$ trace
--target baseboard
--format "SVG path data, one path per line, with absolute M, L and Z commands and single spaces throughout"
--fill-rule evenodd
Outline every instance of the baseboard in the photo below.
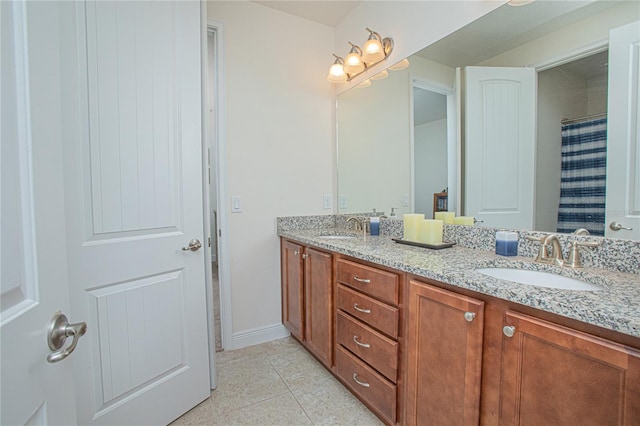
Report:
M 231 347 L 225 347 L 225 350 L 230 350 L 237 349 L 287 337 L 291 334 L 289 332 L 281 323 L 268 326 L 234 333 L 231 340 Z

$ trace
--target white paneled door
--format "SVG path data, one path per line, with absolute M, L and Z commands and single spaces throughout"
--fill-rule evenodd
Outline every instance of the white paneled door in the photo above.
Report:
M 75 392 L 73 382 L 73 359 L 78 353 L 73 351 L 68 359 L 53 363 L 46 362 L 51 353 L 47 341 L 48 323 L 59 309 L 69 315 L 69 305 L 65 242 L 64 193 L 62 163 L 60 67 L 58 52 L 58 6 L 54 3 L 15 2 L 1 1 L 0 6 L 1 74 L 1 175 L 0 338 L 1 342 L 0 371 L 1 384 L 0 425 L 69 425 L 75 423 Z M 86 335 L 78 343 L 78 348 L 86 343 Z M 68 319 L 79 321 L 70 315 Z
M 536 102 L 536 76 L 534 68 L 466 67 L 465 71 L 466 77 L 466 119 L 465 160 L 466 164 L 465 195 L 465 210 L 467 215 L 483 221 L 483 225 L 516 229 L 533 229 L 533 209 L 535 144 Z
M 607 153 L 606 210 L 605 217 L 605 235 L 610 237 L 640 240 L 640 20 L 611 31 L 609 39 L 609 81 Z
M 83 318 L 90 331 L 75 358 L 78 424 L 166 424 L 209 396 L 209 375 L 204 252 L 194 240 L 204 241 L 201 126 L 201 29 L 200 4 L 196 1 L 88 1 L 62 3 L 63 123 L 66 217 L 71 312 L 74 318 Z

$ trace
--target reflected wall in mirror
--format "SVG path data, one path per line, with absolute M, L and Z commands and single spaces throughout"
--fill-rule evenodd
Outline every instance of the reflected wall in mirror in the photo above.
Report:
M 535 173 L 531 190 L 532 224 L 515 227 L 552 232 L 558 231 L 558 208 L 560 201 L 560 176 L 562 156 L 561 122 L 563 118 L 576 118 L 607 111 L 612 100 L 608 99 L 607 72 L 609 30 L 640 20 L 640 4 L 636 2 L 595 1 L 591 2 L 536 2 L 516 8 L 505 5 L 409 58 L 410 68 L 390 73 L 388 79 L 375 81 L 369 88 L 354 88 L 339 95 L 337 104 L 339 212 L 344 213 L 370 211 L 374 208 L 389 214 L 393 206 L 399 214 L 416 211 L 431 216 L 433 193 L 449 188 L 449 210 L 461 215 L 479 215 L 466 210 L 465 181 L 470 160 L 463 155 L 468 151 L 464 108 L 455 102 L 463 93 L 465 66 L 534 68 L 537 81 L 535 159 L 531 158 Z M 442 112 L 443 95 L 447 100 L 447 115 L 428 121 L 416 115 L 425 108 L 417 102 L 424 90 L 431 91 Z M 640 182 L 633 186 L 633 181 L 640 181 L 638 174 L 626 184 L 626 199 L 632 203 L 623 216 L 625 221 L 640 213 Z M 608 237 L 640 239 L 640 223 L 631 231 L 611 232 L 607 223 L 602 225 Z M 636 154 L 628 166 L 640 168 L 640 154 Z M 447 159 L 445 167 L 443 156 L 444 132 L 447 140 Z M 489 161 L 483 167 L 487 171 L 500 166 Z M 509 224 L 489 221 L 485 225 L 505 227 Z M 460 121 L 456 116 L 457 110 L 463 111 Z M 424 155 L 425 147 L 433 151 Z M 462 76 L 457 78 L 456 68 Z

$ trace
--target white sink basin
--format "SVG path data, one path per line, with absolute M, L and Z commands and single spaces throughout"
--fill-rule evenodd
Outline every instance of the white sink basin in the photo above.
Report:
M 341 240 L 344 239 L 352 239 L 356 237 L 352 235 L 320 235 L 322 236 L 318 236 L 318 238 L 323 239 Z
M 483 268 L 474 270 L 485 275 L 522 284 L 558 289 L 592 291 L 597 291 L 603 288 L 590 283 L 576 279 L 566 277 L 548 272 L 529 270 L 505 268 Z

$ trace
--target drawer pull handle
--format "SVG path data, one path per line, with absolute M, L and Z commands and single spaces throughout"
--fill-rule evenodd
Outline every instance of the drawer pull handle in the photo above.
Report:
M 359 337 L 354 335 L 353 340 L 356 344 L 360 346 L 365 348 L 369 348 L 370 346 L 370 344 L 364 343 L 359 342 L 358 339 Z
M 353 278 L 356 281 L 364 283 L 370 283 L 371 281 L 370 279 L 366 279 L 360 278 L 356 275 L 354 275 Z
M 359 381 L 357 377 L 358 376 L 357 373 L 354 373 L 353 376 L 353 380 L 358 384 L 361 386 L 366 387 L 370 387 L 370 384 L 368 383 Z
M 371 313 L 371 311 L 370 309 L 360 308 L 357 303 L 354 303 L 353 308 L 362 313 L 369 314 Z

